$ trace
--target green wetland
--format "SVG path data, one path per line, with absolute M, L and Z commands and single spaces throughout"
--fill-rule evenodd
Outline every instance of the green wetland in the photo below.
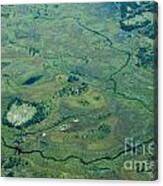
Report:
M 156 116 L 156 98 L 157 80 L 156 76 L 157 64 L 157 4 L 153 2 L 133 2 L 128 3 L 60 4 L 20 5 L 5 5 L 1 7 L 1 27 L 2 31 L 1 46 L 2 57 L 1 61 L 2 81 L 2 156 L 2 176 L 9 177 L 33 177 L 91 179 L 109 179 L 152 180 L 157 179 L 157 145 L 155 132 L 157 127 Z M 126 139 L 134 140 L 134 145 L 128 144 L 126 149 L 125 143 Z M 131 167 L 125 166 L 129 160 Z M 153 143 L 153 148 L 149 148 Z

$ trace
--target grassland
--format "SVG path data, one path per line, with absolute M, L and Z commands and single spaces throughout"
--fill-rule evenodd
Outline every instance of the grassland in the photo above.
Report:
M 155 130 L 157 127 L 155 111 L 156 107 L 155 100 L 156 84 L 155 77 L 157 66 L 156 52 L 157 30 L 152 28 L 157 28 L 157 5 L 152 2 L 140 3 L 107 3 L 85 4 L 54 4 L 32 5 L 9 5 L 2 6 L 2 58 L 1 62 L 2 70 L 2 176 L 21 177 L 77 178 L 96 179 L 123 179 L 152 180 L 157 178 L 157 157 L 156 153 L 157 147 Z M 130 170 L 125 170 L 124 161 L 134 160 L 154 162 L 154 166 L 147 169 L 140 167 Z M 137 147 L 138 151 L 137 155 L 125 154 L 124 144 L 125 138 L 133 138 L 139 145 L 132 147 L 128 147 L 127 152 Z M 147 146 L 154 141 L 154 152 L 142 154 L 143 145 Z M 20 100 L 19 105 L 16 104 L 16 100 Z M 17 128 L 16 123 L 22 126 Z

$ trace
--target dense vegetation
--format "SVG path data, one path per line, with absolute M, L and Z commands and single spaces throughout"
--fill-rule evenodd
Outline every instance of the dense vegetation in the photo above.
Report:
M 142 147 L 154 142 L 154 151 L 156 152 L 155 134 L 156 124 L 155 99 L 156 85 L 155 78 L 157 67 L 157 4 L 152 1 L 150 2 L 115 3 L 75 4 L 9 5 L 2 6 L 1 16 L 2 40 L 2 114 L 2 176 L 29 177 L 76 178 L 103 179 L 121 179 L 154 180 L 157 176 L 157 154 L 148 152 L 142 155 Z M 129 160 L 153 162 L 153 167 L 136 166 L 131 170 L 125 170 L 124 163 Z M 126 151 L 124 144 L 126 138 L 133 138 L 139 145 L 128 146 Z M 137 151 L 136 155 L 131 155 L 130 150 Z

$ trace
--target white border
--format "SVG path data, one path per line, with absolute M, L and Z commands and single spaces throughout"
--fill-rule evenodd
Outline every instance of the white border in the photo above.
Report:
M 114 1 L 119 2 L 128 2 L 130 1 L 131 2 L 135 0 L 1 0 L 0 3 L 0 4 L 4 5 L 2 4 L 29 4 L 27 3 L 31 4 L 35 4 L 48 3 L 74 3 L 72 2 L 77 3 L 96 2 L 116 2 Z M 149 1 L 147 0 L 136 0 L 139 1 Z M 159 0 L 158 1 L 159 3 Z

